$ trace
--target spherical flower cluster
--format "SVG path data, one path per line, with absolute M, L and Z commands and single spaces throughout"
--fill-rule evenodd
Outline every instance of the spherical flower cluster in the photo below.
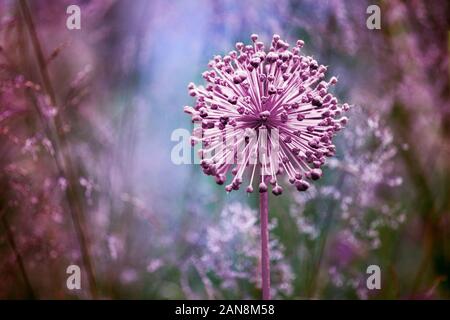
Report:
M 258 40 L 258 35 L 251 35 L 253 45 L 245 45 L 240 42 L 236 43 L 236 51 L 232 51 L 223 57 L 218 55 L 208 65 L 210 69 L 201 75 L 207 82 L 207 86 L 197 86 L 191 82 L 188 87 L 189 94 L 197 99 L 195 106 L 185 106 L 184 111 L 192 116 L 192 122 L 199 125 L 193 132 L 191 139 L 192 145 L 201 144 L 199 152 L 202 167 L 205 174 L 214 176 L 218 184 L 224 184 L 229 170 L 234 176 L 230 184 L 226 185 L 226 191 L 238 190 L 243 182 L 243 176 L 249 167 L 250 180 L 246 192 L 253 192 L 253 180 L 257 168 L 260 176 L 259 192 L 267 192 L 268 184 L 272 185 L 272 193 L 279 196 L 283 190 L 278 181 L 279 175 L 286 174 L 290 182 L 300 191 L 306 191 L 309 186 L 308 180 L 318 180 L 322 174 L 320 167 L 324 164 L 326 157 L 334 156 L 335 148 L 331 139 L 347 122 L 347 118 L 340 115 L 349 109 L 349 104 L 338 104 L 337 98 L 328 92 L 329 87 L 337 82 L 336 76 L 327 81 L 323 80 L 327 69 L 311 57 L 301 55 L 301 49 L 305 42 L 298 40 L 295 47 L 289 50 L 290 45 L 277 35 L 273 36 L 269 50 L 266 52 L 264 43 Z

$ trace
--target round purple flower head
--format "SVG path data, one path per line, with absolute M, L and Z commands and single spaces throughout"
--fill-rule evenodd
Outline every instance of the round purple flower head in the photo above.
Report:
M 191 139 L 192 145 L 201 144 L 199 155 L 202 159 L 201 165 L 205 174 L 214 176 L 218 184 L 224 184 L 229 170 L 234 176 L 230 184 L 225 187 L 228 192 L 239 189 L 243 181 L 243 176 L 247 171 L 250 176 L 247 192 L 253 192 L 253 180 L 257 169 L 260 176 L 259 192 L 267 192 L 268 184 L 272 185 L 272 193 L 279 196 L 283 190 L 277 181 L 280 175 L 286 174 L 290 182 L 300 191 L 306 191 L 309 186 L 308 180 L 318 180 L 322 174 L 320 167 L 324 164 L 326 157 L 334 156 L 335 148 L 331 139 L 347 122 L 347 118 L 340 115 L 349 109 L 349 104 L 338 104 L 337 98 L 328 92 L 329 87 L 337 82 L 336 76 L 327 81 L 323 80 L 327 69 L 311 57 L 301 55 L 301 49 L 305 42 L 298 40 L 295 47 L 289 50 L 289 44 L 275 34 L 267 53 L 264 43 L 258 40 L 258 35 L 251 35 L 253 45 L 245 45 L 240 42 L 236 43 L 236 51 L 232 51 L 224 56 L 215 56 L 202 76 L 209 83 L 204 87 L 190 83 L 188 87 L 189 95 L 198 98 L 194 107 L 186 106 L 184 111 L 192 116 L 192 121 L 198 125 L 194 130 Z

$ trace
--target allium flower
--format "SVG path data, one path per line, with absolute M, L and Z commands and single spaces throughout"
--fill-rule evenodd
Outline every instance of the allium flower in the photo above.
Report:
M 206 87 L 197 87 L 191 82 L 188 87 L 190 95 L 198 99 L 194 107 L 186 106 L 183 110 L 192 116 L 192 122 L 201 126 L 195 128 L 191 140 L 192 145 L 200 143 L 202 147 L 199 151 L 202 167 L 205 174 L 215 176 L 217 184 L 224 184 L 229 170 L 235 176 L 225 188 L 227 192 L 240 189 L 247 166 L 252 175 L 246 190 L 253 193 L 253 181 L 257 166 L 261 177 L 259 186 L 260 198 L 261 262 L 262 292 L 263 299 L 270 299 L 270 274 L 267 182 L 272 185 L 272 194 L 281 195 L 283 190 L 276 177 L 286 172 L 290 183 L 294 184 L 299 191 L 305 191 L 310 187 L 306 179 L 317 180 L 323 175 L 320 168 L 325 162 L 325 158 L 334 155 L 335 147 L 330 139 L 348 122 L 346 117 L 334 119 L 349 109 L 348 104 L 339 105 L 336 98 L 328 92 L 328 88 L 338 81 L 334 76 L 327 82 L 323 80 L 327 69 L 312 58 L 299 55 L 304 42 L 300 39 L 290 51 L 289 44 L 274 34 L 269 50 L 266 54 L 264 43 L 258 41 L 258 35 L 252 34 L 253 45 L 245 45 L 240 42 L 236 43 L 236 50 L 223 57 L 217 56 L 208 64 L 211 70 L 203 72 L 203 77 L 208 83 Z
M 337 78 L 333 77 L 328 81 L 324 80 L 327 67 L 319 64 L 312 57 L 300 55 L 304 42 L 299 39 L 293 49 L 277 35 L 273 37 L 267 53 L 264 43 L 259 41 L 257 35 L 250 36 L 254 45 L 245 45 L 240 42 L 236 43 L 236 51 L 232 51 L 223 57 L 218 55 L 209 64 L 210 70 L 203 72 L 203 78 L 209 83 L 204 87 L 190 83 L 188 87 L 189 94 L 198 99 L 194 107 L 186 106 L 183 110 L 192 116 L 192 121 L 202 125 L 195 129 L 191 139 L 192 145 L 201 143 L 199 154 L 202 159 L 201 165 L 205 174 L 214 176 L 218 184 L 223 184 L 229 171 L 235 176 L 229 184 L 225 186 L 226 191 L 238 190 L 243 181 L 243 176 L 248 167 L 251 175 L 247 192 L 253 192 L 253 181 L 257 166 L 261 176 L 259 190 L 262 194 L 268 190 L 267 182 L 272 184 L 272 194 L 279 195 L 284 191 L 278 183 L 277 176 L 286 173 L 290 182 L 300 191 L 306 191 L 309 186 L 308 180 L 318 180 L 322 174 L 320 167 L 325 163 L 325 158 L 335 155 L 335 147 L 330 139 L 347 123 L 347 117 L 340 117 L 343 111 L 350 109 L 348 104 L 338 104 L 337 98 L 328 92 L 329 87 L 337 83 Z

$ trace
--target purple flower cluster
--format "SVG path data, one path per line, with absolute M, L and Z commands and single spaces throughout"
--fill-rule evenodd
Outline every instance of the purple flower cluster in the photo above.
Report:
M 215 56 L 209 64 L 210 69 L 202 74 L 207 83 L 205 87 L 190 83 L 188 87 L 189 94 L 197 99 L 195 107 L 187 106 L 183 110 L 192 116 L 192 122 L 201 125 L 194 129 L 191 139 L 192 145 L 201 144 L 199 154 L 202 159 L 201 165 L 205 174 L 214 176 L 219 185 L 224 184 L 229 170 L 234 175 L 233 180 L 225 188 L 227 192 L 240 189 L 246 167 L 250 168 L 251 176 L 247 192 L 253 192 L 253 181 L 257 166 L 261 176 L 259 192 L 268 191 L 267 181 L 271 184 L 273 194 L 280 195 L 284 189 L 278 184 L 277 176 L 286 173 L 290 182 L 301 192 L 310 188 L 307 179 L 316 180 L 323 174 L 320 168 L 325 162 L 326 157 L 334 156 L 335 148 L 331 139 L 347 122 L 347 118 L 340 115 L 349 109 L 349 104 L 338 104 L 337 98 L 328 92 L 329 86 L 336 84 L 337 78 L 333 77 L 328 81 L 323 81 L 327 67 L 319 64 L 312 57 L 300 55 L 304 42 L 299 39 L 293 49 L 277 35 L 273 36 L 269 50 L 266 52 L 264 43 L 258 40 L 258 35 L 251 35 L 253 45 L 245 45 L 240 42 L 236 43 L 236 51 L 232 51 L 224 56 Z M 224 142 L 229 143 L 224 149 Z

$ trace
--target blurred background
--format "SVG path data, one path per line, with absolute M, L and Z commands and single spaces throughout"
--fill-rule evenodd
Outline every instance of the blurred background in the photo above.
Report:
M 195 165 L 174 165 L 170 158 L 171 150 L 178 141 L 171 141 L 172 130 L 193 126 L 181 108 L 194 102 L 185 89 L 190 81 L 202 84 L 201 73 L 214 55 L 229 52 L 237 41 L 249 42 L 250 34 L 257 33 L 267 43 L 275 32 L 292 44 L 300 38 L 307 43 L 302 51 L 328 66 L 328 75 L 340 78 L 335 93 L 342 101 L 353 105 L 348 127 L 336 137 L 337 157 L 328 162 L 322 179 L 304 194 L 286 187 L 283 196 L 270 200 L 272 289 L 276 299 L 450 299 L 450 134 L 449 1 L 338 1 L 290 0 L 108 1 L 80 0 L 46 1 L 0 0 L 0 299 L 76 299 L 249 299 L 260 298 L 258 197 L 240 192 L 228 194 Z M 74 263 L 82 268 L 82 290 L 68 290 L 66 268 Z M 66 29 L 66 8 L 73 3 L 81 7 L 81 30 Z M 367 266 L 376 264 L 382 269 L 381 290 L 366 289 Z M 366 27 L 367 7 L 376 3 L 381 9 L 381 30 L 370 30 Z

